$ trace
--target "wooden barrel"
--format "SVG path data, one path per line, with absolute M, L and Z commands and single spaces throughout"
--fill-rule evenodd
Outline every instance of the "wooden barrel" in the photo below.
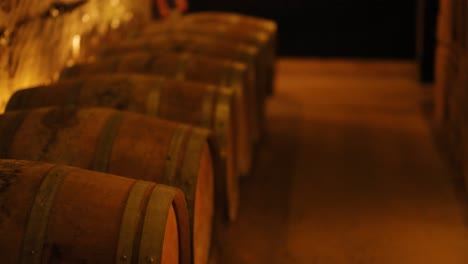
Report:
M 190 264 L 190 241 L 188 213 L 183 193 L 178 189 L 150 182 L 120 177 L 69 167 L 28 161 L 8 160 L 0 160 L 0 237 L 0 257 L 3 263 L 22 263 L 26 264 L 43 263 L 168 263 L 176 264 Z
M 201 12 L 191 13 L 183 16 L 183 21 L 188 21 L 192 23 L 221 23 L 234 25 L 239 26 L 247 27 L 252 30 L 264 32 L 273 35 L 277 35 L 277 24 L 273 20 L 257 17 L 234 13 L 227 12 L 211 11 L 205 11 Z
M 255 106 L 250 104 L 247 95 L 250 88 L 249 76 L 245 65 L 229 61 L 222 61 L 205 57 L 193 56 L 189 54 L 176 54 L 158 55 L 142 52 L 135 52 L 101 59 L 91 64 L 76 65 L 70 68 L 65 69 L 62 73 L 62 79 L 66 79 L 106 73 L 129 73 L 154 74 L 174 78 L 181 81 L 184 80 L 203 82 L 233 89 L 237 110 L 238 108 L 240 121 L 243 125 L 238 127 L 238 134 L 250 140 L 249 150 L 244 154 L 248 155 L 243 159 L 246 163 L 242 164 L 241 173 L 248 174 L 251 168 L 252 153 L 251 149 L 254 143 L 259 140 L 263 125 L 263 121 L 254 112 Z
M 122 40 L 107 46 L 99 52 L 101 56 L 113 56 L 124 53 L 139 51 L 151 52 L 153 54 L 159 54 L 183 52 L 188 53 L 226 60 L 230 60 L 248 65 L 248 72 L 251 76 L 252 83 L 248 86 L 253 88 L 246 90 L 246 97 L 255 112 L 262 119 L 265 106 L 265 98 L 264 93 L 261 89 L 267 85 L 267 69 L 263 69 L 265 65 L 262 61 L 258 49 L 253 46 L 240 43 L 233 43 L 230 41 L 225 41 L 215 38 L 193 34 L 181 34 L 165 34 Z
M 214 130 L 221 150 L 220 154 L 222 161 L 221 169 L 226 172 L 226 199 L 230 205 L 228 215 L 229 219 L 234 220 L 237 216 L 239 196 L 239 183 L 237 158 L 242 159 L 246 154 L 246 147 L 249 143 L 246 138 L 236 138 L 236 128 L 245 125 L 237 122 L 236 110 L 232 100 L 232 93 L 221 87 L 199 83 L 175 81 L 159 77 L 131 74 L 105 75 L 88 76 L 82 79 L 72 79 L 56 83 L 50 86 L 32 88 L 18 91 L 12 96 L 7 106 L 7 111 L 25 110 L 49 106 L 66 106 L 75 105 L 81 107 L 105 107 L 145 114 L 175 121 L 208 128 Z M 241 151 L 237 151 L 239 145 Z
M 214 142 L 208 131 L 181 124 L 149 117 L 142 115 L 117 111 L 110 109 L 100 109 L 46 108 L 27 111 L 11 112 L 0 116 L 0 157 L 27 160 L 44 161 L 59 164 L 64 164 L 137 179 L 151 181 L 178 187 L 185 193 L 189 214 L 192 233 L 192 243 L 194 263 L 206 263 L 210 251 L 214 208 L 213 181 L 217 159 Z M 216 174 L 216 181 L 223 181 L 222 175 Z M 224 199 L 219 195 L 216 199 Z
M 227 12 L 209 11 L 205 11 L 203 12 L 193 13 L 183 16 L 184 23 L 191 23 L 209 25 L 218 24 L 220 23 L 237 27 L 251 29 L 249 30 L 265 33 L 269 36 L 267 44 L 268 61 L 267 65 L 271 66 L 267 70 L 267 94 L 273 94 L 274 90 L 274 81 L 275 69 L 274 65 L 275 61 L 277 45 L 277 24 L 272 20 L 250 16 Z
M 276 35 L 268 33 L 246 25 L 227 23 L 220 20 L 204 23 L 204 19 L 197 22 L 184 19 L 175 24 L 167 23 L 151 23 L 139 33 L 134 33 L 134 36 L 146 36 L 151 35 L 153 36 L 178 34 L 182 33 L 200 35 L 226 41 L 230 41 L 234 43 L 241 43 L 257 47 L 259 52 L 259 56 L 262 61 L 265 72 L 260 76 L 268 76 L 262 91 L 265 96 L 273 91 L 273 81 L 275 73 L 276 43 Z

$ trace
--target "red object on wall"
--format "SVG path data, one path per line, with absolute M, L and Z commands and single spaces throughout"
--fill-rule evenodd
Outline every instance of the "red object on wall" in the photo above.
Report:
M 164 18 L 168 17 L 171 12 L 171 10 L 175 9 L 181 13 L 182 13 L 186 12 L 188 8 L 188 4 L 187 0 L 156 0 L 156 7 L 158 11 L 159 16 L 163 18 Z

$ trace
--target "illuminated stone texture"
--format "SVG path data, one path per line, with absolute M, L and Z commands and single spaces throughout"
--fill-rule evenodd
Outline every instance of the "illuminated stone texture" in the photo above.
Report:
M 19 89 L 51 82 L 58 76 L 58 72 L 68 64 L 72 64 L 79 59 L 83 59 L 83 55 L 92 46 L 100 43 L 117 31 L 123 25 L 138 25 L 149 20 L 151 16 L 151 1 L 119 0 L 63 0 L 59 1 L 45 0 L 2 0 L 0 4 L 0 109 L 2 113 L 6 103 L 12 93 Z

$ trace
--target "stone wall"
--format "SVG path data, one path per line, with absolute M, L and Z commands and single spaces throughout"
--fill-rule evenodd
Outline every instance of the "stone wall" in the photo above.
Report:
M 19 89 L 49 83 L 56 79 L 61 69 L 80 60 L 86 59 L 85 56 L 92 47 L 100 44 L 119 32 L 123 27 L 130 29 L 148 21 L 151 17 L 151 2 L 146 0 L 11 0 L 0 0 L 0 111 L 3 112 L 6 103 L 13 92 Z
M 443 133 L 444 139 L 448 144 L 451 155 L 465 175 L 468 176 L 468 64 L 468 0 L 440 0 L 440 8 L 438 22 L 437 46 L 436 59 L 435 108 L 435 119 L 440 129 Z

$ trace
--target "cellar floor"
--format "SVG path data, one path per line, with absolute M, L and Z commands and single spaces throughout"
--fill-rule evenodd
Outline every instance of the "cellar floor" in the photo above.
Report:
M 416 70 L 412 63 L 400 62 L 341 60 L 309 60 L 281 59 L 278 64 L 277 92 L 268 105 L 268 134 L 259 153 L 253 175 L 242 182 L 241 210 L 238 222 L 222 230 L 219 235 L 219 264 L 235 263 L 380 264 L 468 264 L 468 232 L 465 196 L 458 178 L 442 158 L 433 142 L 429 126 L 423 110 L 426 97 L 424 90 L 416 81 Z

